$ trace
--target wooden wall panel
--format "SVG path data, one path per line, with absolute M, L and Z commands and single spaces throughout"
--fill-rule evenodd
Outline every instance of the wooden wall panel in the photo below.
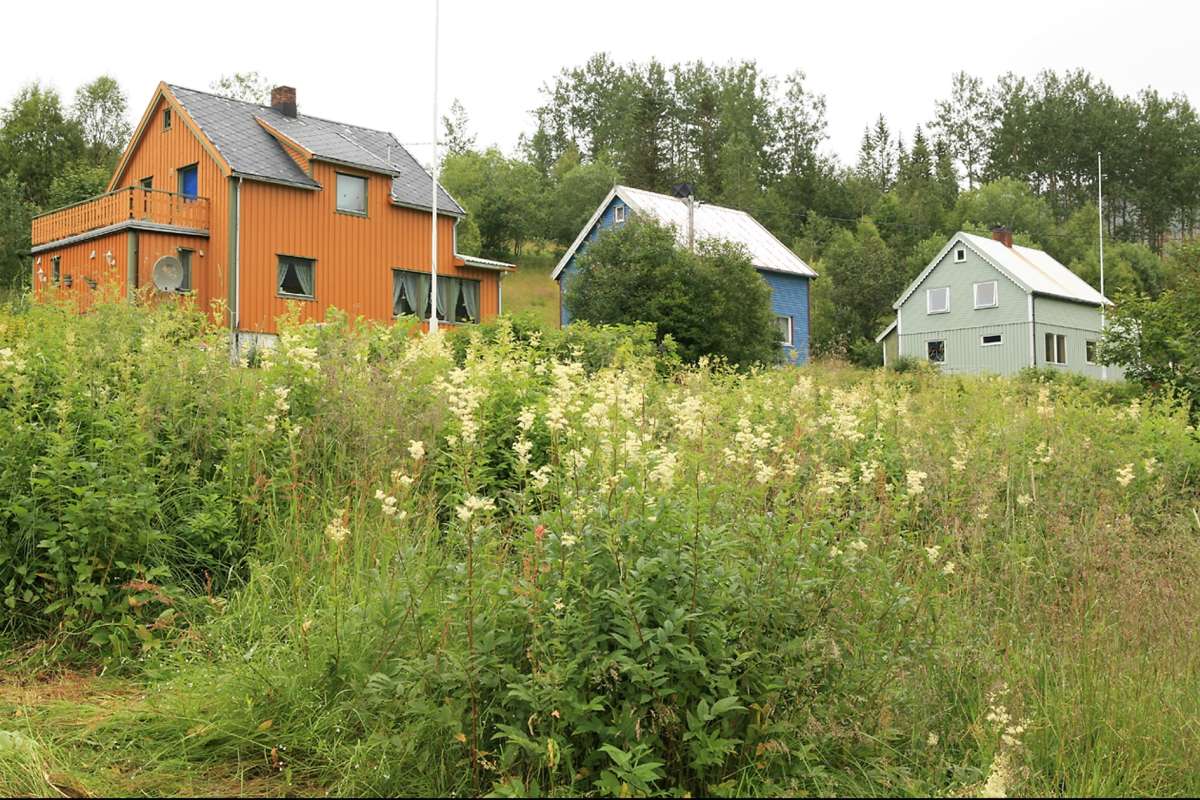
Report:
M 267 333 L 277 333 L 276 319 L 284 313 L 289 301 L 277 295 L 277 259 L 280 254 L 315 259 L 315 301 L 296 300 L 305 320 L 321 321 L 329 307 L 337 307 L 351 315 L 382 321 L 391 321 L 392 269 L 430 271 L 430 214 L 390 204 L 390 178 L 313 162 L 314 177 L 324 188 L 318 192 L 270 184 L 246 182 L 243 186 L 240 276 L 240 330 Z M 444 216 L 439 219 L 439 274 L 481 280 L 481 318 L 488 319 L 498 314 L 498 273 L 453 266 L 453 217 Z M 339 213 L 336 209 L 336 172 L 352 172 L 368 178 L 368 217 Z
M 98 292 L 110 292 L 113 297 L 124 297 L 126 293 L 127 273 L 127 232 L 121 231 L 87 241 L 39 253 L 34 259 L 34 291 L 39 298 L 63 298 L 73 300 L 81 311 L 89 310 Z M 56 288 L 52 281 L 52 259 L 56 256 L 60 257 L 61 282 Z M 94 290 L 88 282 L 88 278 L 96 283 Z M 67 286 L 68 275 L 71 285 Z

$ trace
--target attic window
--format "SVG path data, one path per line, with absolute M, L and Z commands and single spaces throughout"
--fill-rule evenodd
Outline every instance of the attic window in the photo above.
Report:
M 966 260 L 966 253 L 965 248 L 956 248 L 954 255 L 954 263 L 964 263 Z
M 336 182 L 337 204 L 337 212 L 366 216 L 367 212 L 367 178 L 338 172 Z
M 625 206 L 619 205 L 614 208 L 614 224 L 621 224 L 625 222 L 626 218 L 626 210 Z
M 998 291 L 997 281 L 987 281 L 974 284 L 974 309 L 992 308 L 998 305 L 997 297 Z
M 948 313 L 950 305 L 950 291 L 949 286 L 927 289 L 927 313 L 931 314 Z
M 172 110 L 169 108 L 164 108 L 162 119 L 163 121 L 163 130 L 170 130 L 172 126 Z

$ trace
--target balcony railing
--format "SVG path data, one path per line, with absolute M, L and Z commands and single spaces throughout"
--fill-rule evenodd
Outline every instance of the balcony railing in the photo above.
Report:
M 209 230 L 209 202 L 207 198 L 191 197 L 168 191 L 138 187 L 125 187 L 75 204 L 36 216 L 32 223 L 32 245 L 36 246 L 133 220 L 189 229 Z

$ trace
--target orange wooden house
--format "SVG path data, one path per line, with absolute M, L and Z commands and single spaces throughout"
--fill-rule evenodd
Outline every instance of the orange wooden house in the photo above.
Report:
M 321 321 L 330 306 L 374 320 L 390 320 L 402 313 L 430 317 L 432 178 L 390 133 L 298 114 L 294 88 L 276 87 L 268 107 L 161 83 L 112 176 L 107 194 L 35 217 L 32 224 L 33 282 L 37 293 L 73 294 L 84 308 L 95 292 L 189 295 L 231 327 L 236 345 L 255 344 L 276 334 L 276 321 L 291 300 L 299 303 L 304 320 Z M 456 253 L 455 230 L 465 211 L 438 186 L 438 318 L 450 322 L 479 322 L 501 313 L 501 280 L 513 265 Z

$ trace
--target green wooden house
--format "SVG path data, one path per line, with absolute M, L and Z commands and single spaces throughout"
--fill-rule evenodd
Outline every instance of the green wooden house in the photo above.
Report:
M 1097 357 L 1105 307 L 1112 303 L 1070 270 L 1041 250 L 1013 245 L 1011 230 L 997 227 L 990 238 L 958 232 L 895 302 L 896 320 L 875 339 L 883 348 L 885 365 L 903 356 L 930 360 L 946 372 L 1011 374 L 1027 367 L 1048 367 L 1100 378 L 1121 378 L 1120 368 L 1101 366 Z

